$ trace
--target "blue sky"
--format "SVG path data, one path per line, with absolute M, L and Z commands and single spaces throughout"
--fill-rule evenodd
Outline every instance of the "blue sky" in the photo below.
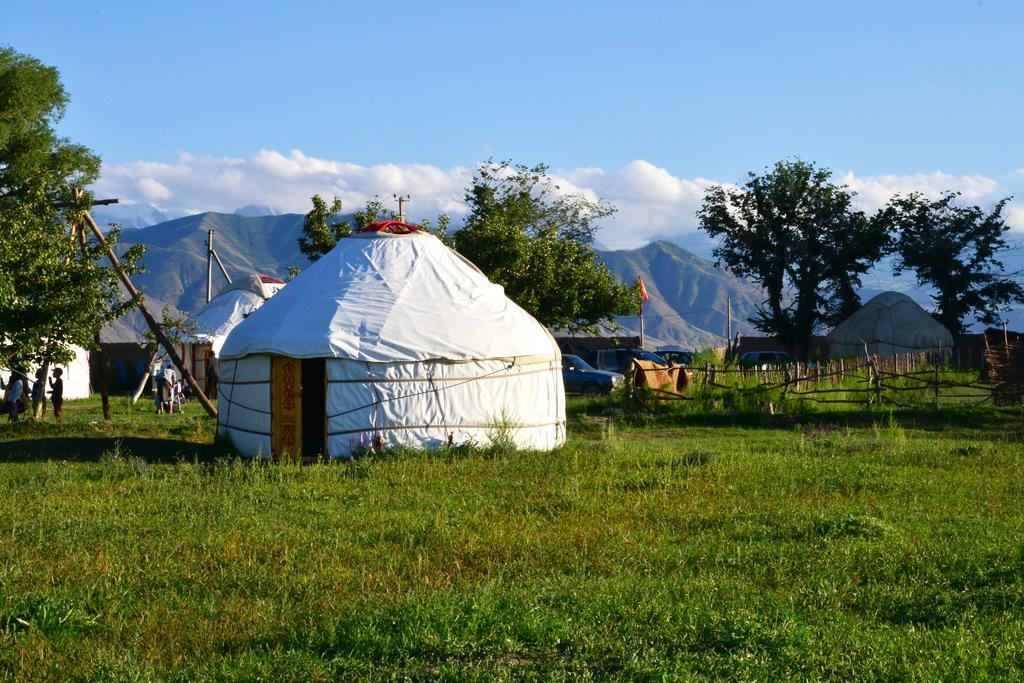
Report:
M 61 131 L 100 152 L 108 169 L 102 189 L 173 211 L 224 207 L 182 178 L 240 170 L 233 185 L 253 187 L 253 202 L 266 195 L 291 211 L 290 196 L 274 194 L 274 179 L 282 186 L 300 174 L 308 180 L 288 190 L 305 203 L 317 182 L 355 202 L 368 193 L 413 190 L 434 210 L 458 201 L 456 187 L 474 163 L 489 157 L 548 163 L 575 187 L 642 206 L 658 183 L 672 196 L 700 190 L 702 179 L 731 183 L 775 160 L 797 155 L 830 167 L 853 184 L 879 182 L 883 188 L 971 189 L 980 202 L 1024 188 L 1024 149 L 1020 124 L 1024 103 L 1024 2 L 759 2 L 679 3 L 565 2 L 302 3 L 136 2 L 36 2 L 0 4 L 0 41 L 59 68 L 72 100 Z M 691 214 L 674 226 L 652 219 L 637 239 L 693 229 Z M 691 200 L 667 210 L 690 213 Z M 228 203 L 246 199 L 222 189 Z

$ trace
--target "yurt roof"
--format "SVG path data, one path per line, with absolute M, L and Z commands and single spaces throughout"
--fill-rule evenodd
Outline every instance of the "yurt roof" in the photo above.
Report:
M 559 353 L 548 331 L 504 294 L 503 288 L 489 281 L 475 266 L 428 233 L 416 229 L 400 235 L 383 231 L 361 232 L 339 241 L 338 245 L 306 269 L 231 332 L 220 353 L 225 359 L 263 353 L 303 358 L 324 357 L 348 358 L 369 362 L 393 362 L 435 360 L 461 360 L 539 356 L 549 358 Z
M 841 344 L 886 344 L 906 348 L 923 350 L 940 346 L 951 349 L 955 340 L 950 332 L 907 295 L 892 290 L 873 297 L 856 312 L 833 329 L 826 338 L 829 342 Z
M 213 341 L 214 353 L 218 353 L 226 335 L 237 325 L 285 285 L 284 281 L 268 276 L 255 274 L 249 274 L 235 280 L 223 289 L 208 303 L 196 315 L 197 339 Z
M 228 284 L 215 295 L 213 300 L 231 292 L 241 291 L 250 292 L 258 296 L 262 299 L 268 299 L 285 284 L 282 280 L 270 276 L 253 273 L 249 273 L 236 278 Z

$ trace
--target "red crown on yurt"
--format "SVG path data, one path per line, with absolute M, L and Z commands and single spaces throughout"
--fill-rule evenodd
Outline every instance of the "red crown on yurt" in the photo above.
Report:
M 377 233 L 400 234 L 409 234 L 419 232 L 426 232 L 423 228 L 394 220 L 388 221 L 378 221 L 359 229 L 357 233 Z

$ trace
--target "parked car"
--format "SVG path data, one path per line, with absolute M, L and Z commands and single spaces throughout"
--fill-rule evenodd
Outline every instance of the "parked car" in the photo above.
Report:
M 588 359 L 591 365 L 601 370 L 624 374 L 629 367 L 630 361 L 634 358 L 651 361 L 663 366 L 668 366 L 669 362 L 660 356 L 645 350 L 644 349 L 603 349 L 593 352 L 592 359 Z
M 656 350 L 657 355 L 663 358 L 672 364 L 688 366 L 693 364 L 695 354 L 691 351 L 685 350 L 678 346 L 664 346 Z
M 604 393 L 608 393 L 623 382 L 624 378 L 623 374 L 595 369 L 580 357 L 575 355 L 562 355 L 562 367 L 563 381 L 566 392 L 573 393 L 581 393 L 591 397 Z
M 738 360 L 739 365 L 746 367 L 750 367 L 764 365 L 781 365 L 791 363 L 795 360 L 791 354 L 783 352 L 771 351 L 754 351 L 741 354 Z

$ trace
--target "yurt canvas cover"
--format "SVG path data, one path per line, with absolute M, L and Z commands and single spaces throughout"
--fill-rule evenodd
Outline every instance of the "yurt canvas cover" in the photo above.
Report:
M 87 350 L 79 346 L 72 346 L 71 350 L 74 355 L 71 361 L 66 364 L 52 364 L 49 368 L 50 373 L 44 381 L 47 401 L 49 398 L 50 389 L 48 381 L 53 378 L 52 371 L 60 367 L 63 371 L 62 377 L 64 386 L 63 396 L 65 400 L 88 398 L 91 394 L 90 367 L 90 356 Z M 36 365 L 25 370 L 32 383 L 35 379 Z M 3 372 L 4 381 L 8 382 L 13 379 L 8 369 Z
M 897 292 L 889 291 L 875 296 L 847 319 L 838 325 L 826 336 L 830 356 L 864 355 L 866 343 L 869 354 L 890 355 L 901 353 L 950 352 L 954 343 L 953 335 L 907 295 Z
M 219 428 L 243 454 L 262 457 L 290 455 L 345 457 L 362 448 L 409 446 L 435 448 L 445 444 L 486 443 L 496 432 L 505 431 L 520 448 L 549 449 L 565 442 L 565 413 L 559 349 L 546 329 L 509 299 L 474 266 L 429 233 L 417 230 L 392 235 L 398 224 L 387 223 L 345 239 L 230 332 L 221 352 Z
M 228 333 L 246 317 L 258 308 L 284 285 L 283 281 L 265 275 L 249 274 L 235 280 L 221 291 L 200 310 L 196 318 L 197 338 L 198 343 L 211 343 L 214 355 L 218 355 Z

